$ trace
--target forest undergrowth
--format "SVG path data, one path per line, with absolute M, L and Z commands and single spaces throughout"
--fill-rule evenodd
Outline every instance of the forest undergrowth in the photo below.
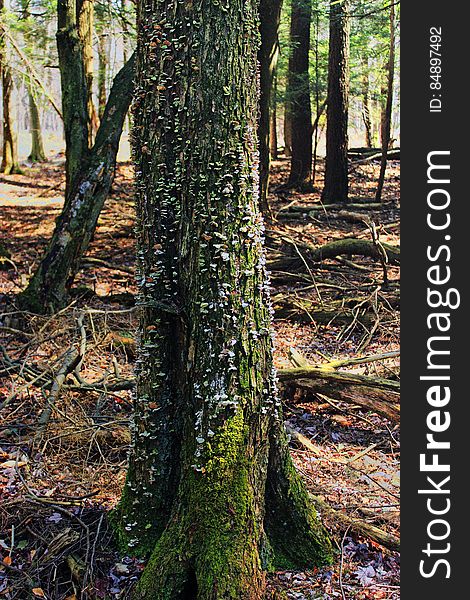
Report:
M 111 195 L 100 218 L 97 233 L 76 280 L 71 305 L 50 318 L 18 311 L 15 301 L 44 250 L 61 207 L 64 185 L 62 164 L 50 164 L 0 178 L 1 239 L 5 241 L 7 254 L 0 265 L 1 350 L 0 363 L 0 598 L 23 600 L 36 597 L 56 600 L 127 599 L 145 564 L 137 558 L 118 554 L 106 516 L 119 499 L 125 478 L 136 344 L 137 315 L 135 307 L 132 168 L 120 162 Z M 272 219 L 266 223 L 266 242 L 272 286 L 276 336 L 275 356 L 293 457 L 312 494 L 326 504 L 322 516 L 332 533 L 337 552 L 334 565 L 319 571 L 270 573 L 266 598 L 313 599 L 399 599 L 399 424 L 397 394 L 399 370 L 399 161 L 390 161 L 381 205 L 373 202 L 379 162 L 368 161 L 353 165 L 350 175 L 350 204 L 342 206 L 320 204 L 321 177 L 310 194 L 284 191 L 280 184 L 287 179 L 288 162 L 280 159 L 273 163 L 270 200 Z M 315 379 L 304 373 L 313 365 L 322 369 Z M 303 375 L 288 373 L 293 368 L 303 370 Z

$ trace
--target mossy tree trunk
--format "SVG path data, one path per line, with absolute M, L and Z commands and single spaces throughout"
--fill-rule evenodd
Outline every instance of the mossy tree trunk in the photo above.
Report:
M 119 507 L 113 517 L 122 545 L 133 553 L 152 554 L 133 597 L 140 600 L 257 600 L 263 597 L 263 569 L 272 559 L 305 567 L 330 561 L 330 543 L 290 458 L 276 391 L 276 378 L 272 360 L 271 315 L 263 245 L 263 225 L 260 213 L 257 139 L 257 69 L 258 7 L 255 0 L 236 0 L 226 3 L 141 0 L 138 4 L 138 40 L 133 142 L 136 170 L 140 353 L 137 372 L 137 390 L 128 478 Z
M 260 161 L 260 204 L 261 210 L 265 216 L 269 216 L 270 212 L 268 201 L 269 173 L 270 169 L 270 119 L 272 111 L 273 95 L 273 83 L 279 52 L 279 45 L 278 34 L 282 4 L 282 0 L 260 0 L 259 8 L 261 41 L 258 54 L 260 69 L 260 98 L 259 102 L 260 110 L 258 133 Z
M 322 196 L 323 203 L 328 204 L 348 201 L 348 113 L 349 91 L 349 33 L 350 29 L 349 6 L 349 0 L 342 2 L 331 0 L 330 5 L 329 51 L 328 74 L 327 126 L 326 135 L 325 181 Z
M 114 176 L 117 152 L 124 121 L 131 101 L 134 69 L 134 56 L 130 59 L 117 75 L 112 86 L 101 123 L 96 135 L 93 147 L 89 149 L 90 129 L 88 88 L 82 41 L 79 32 L 77 15 L 78 7 L 75 0 L 58 0 L 58 27 L 57 40 L 62 89 L 62 107 L 66 145 L 66 186 L 64 207 L 57 221 L 53 235 L 43 258 L 25 290 L 18 296 L 22 308 L 41 313 L 54 312 L 65 306 L 69 299 L 69 289 L 79 268 L 81 259 L 86 251 L 94 233 L 99 215 L 110 190 Z
M 66 147 L 66 199 L 77 173 L 80 169 L 83 158 L 88 154 L 89 145 L 88 84 L 84 58 L 83 45 L 79 32 L 78 21 L 78 9 L 76 0 L 58 0 L 57 9 L 58 20 L 57 43 L 61 78 L 62 100 L 62 109 Z
M 291 149 L 290 172 L 287 185 L 291 188 L 305 190 L 311 187 L 312 149 L 312 125 L 309 68 L 310 33 L 312 10 L 311 0 L 292 0 L 292 5 L 290 37 L 291 43 L 288 71 L 288 86 L 287 93 L 290 104 L 291 132 Z

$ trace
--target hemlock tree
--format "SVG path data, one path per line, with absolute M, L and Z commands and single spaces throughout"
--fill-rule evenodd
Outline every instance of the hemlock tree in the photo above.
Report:
M 78 26 L 76 0 L 58 0 L 58 27 L 57 40 L 62 91 L 62 102 L 66 148 L 66 186 L 64 207 L 57 221 L 53 235 L 44 256 L 26 288 L 18 297 L 20 304 L 23 308 L 39 313 L 54 312 L 65 306 L 69 299 L 69 290 L 94 233 L 99 215 L 110 190 L 114 176 L 118 148 L 123 125 L 132 97 L 132 84 L 134 72 L 134 56 L 130 58 L 115 78 L 93 146 L 89 147 L 91 123 L 89 109 L 89 98 L 84 51 Z
M 322 194 L 322 203 L 348 202 L 348 106 L 349 84 L 349 0 L 340 1 L 330 0 L 330 16 L 328 82 L 327 119 L 326 144 L 325 175 L 324 188 Z
M 289 58 L 287 91 L 291 136 L 290 172 L 287 186 L 301 190 L 308 189 L 311 185 L 312 151 L 312 123 L 309 70 L 310 33 L 312 10 L 312 0 L 292 0 L 290 39 L 291 46 Z
M 136 164 L 137 246 L 140 317 L 140 353 L 137 365 L 137 390 L 129 470 L 122 498 L 113 518 L 121 542 L 128 553 L 152 554 L 135 592 L 135 599 L 253 600 L 262 598 L 264 585 L 263 570 L 271 565 L 314 566 L 331 561 L 331 545 L 290 456 L 276 392 L 276 378 L 272 360 L 271 315 L 263 245 L 263 226 L 258 207 L 259 191 L 257 139 L 257 78 L 258 4 L 255 0 L 181 2 L 177 0 L 141 0 L 138 5 L 138 37 L 133 142 Z

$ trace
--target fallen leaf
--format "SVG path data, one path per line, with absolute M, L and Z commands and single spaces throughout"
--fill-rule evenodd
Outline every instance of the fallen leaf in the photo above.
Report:
M 46 598 L 46 596 L 42 588 L 33 588 L 32 591 L 33 594 L 38 597 L 45 598 Z

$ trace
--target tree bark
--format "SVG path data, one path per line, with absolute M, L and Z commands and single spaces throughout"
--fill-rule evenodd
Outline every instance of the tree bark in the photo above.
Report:
M 290 37 L 291 41 L 291 47 L 289 59 L 288 82 L 288 94 L 290 105 L 292 138 L 291 143 L 291 151 L 290 172 L 287 187 L 302 190 L 308 189 L 311 185 L 312 149 L 312 122 L 310 92 L 309 69 L 310 32 L 312 9 L 310 1 L 300 0 L 292 0 L 292 7 Z
M 382 128 L 382 154 L 380 172 L 375 198 L 377 202 L 381 201 L 383 186 L 384 185 L 388 151 L 390 142 L 391 132 L 391 126 L 393 99 L 394 69 L 395 55 L 395 7 L 393 3 L 390 7 L 390 43 L 388 67 L 387 96 L 385 111 Z
M 156 12 L 154 0 L 141 0 L 138 6 L 138 48 L 133 143 L 136 162 L 137 247 L 140 314 L 140 352 L 132 443 L 127 483 L 114 519 L 121 543 L 136 553 L 152 553 L 133 597 L 140 600 L 260 600 L 264 591 L 263 566 L 278 555 L 284 563 L 320 564 L 331 559 L 331 546 L 290 458 L 276 394 L 272 355 L 270 310 L 258 199 L 259 185 L 256 133 L 258 96 L 257 67 L 258 5 L 254 0 L 218 4 L 205 0 L 199 3 L 165 2 Z M 279 530 L 274 531 L 265 516 L 276 510 Z M 293 545 L 282 543 L 287 535 L 292 535 Z
M 26 309 L 39 313 L 55 312 L 66 305 L 69 298 L 68 291 L 79 268 L 81 259 L 86 251 L 94 233 L 99 215 L 110 190 L 113 179 L 117 153 L 124 120 L 128 110 L 132 95 L 132 84 L 134 68 L 133 56 L 116 76 L 101 124 L 97 133 L 94 146 L 82 159 L 79 167 L 69 188 L 63 210 L 57 221 L 53 235 L 45 254 L 27 287 L 19 296 L 20 305 Z
M 260 0 L 259 10 L 260 16 L 260 26 L 261 42 L 258 53 L 260 73 L 260 93 L 259 102 L 260 112 L 258 130 L 260 165 L 260 206 L 262 213 L 266 216 L 270 215 L 268 196 L 270 161 L 270 118 L 272 110 L 273 82 L 279 51 L 278 34 L 282 4 L 282 0 Z
M 348 201 L 348 106 L 349 84 L 349 0 L 342 2 L 331 0 L 330 7 L 330 18 L 328 82 L 327 119 L 325 173 L 325 180 L 322 195 L 322 203 L 327 204 Z

